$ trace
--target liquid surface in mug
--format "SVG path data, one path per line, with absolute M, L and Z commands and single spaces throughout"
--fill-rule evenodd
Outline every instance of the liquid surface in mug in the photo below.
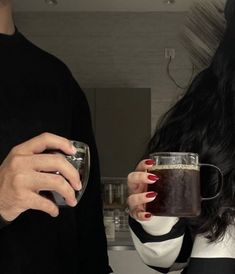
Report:
M 148 191 L 154 191 L 158 193 L 158 194 L 155 200 L 151 202 L 146 204 L 146 211 L 150 212 L 154 215 L 159 216 L 168 216 L 191 217 L 200 215 L 201 208 L 200 185 L 200 176 L 199 167 L 192 165 L 174 164 L 172 165 L 157 165 L 153 166 L 149 172 L 156 175 L 160 178 L 156 183 L 148 185 Z

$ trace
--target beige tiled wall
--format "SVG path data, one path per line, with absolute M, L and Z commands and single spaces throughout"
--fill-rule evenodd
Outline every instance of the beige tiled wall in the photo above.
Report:
M 137 88 L 144 87 L 152 89 L 152 127 L 154 130 L 156 122 L 160 116 L 176 99 L 182 91 L 174 85 L 166 75 L 166 69 L 167 61 L 164 57 L 164 47 L 171 47 L 176 49 L 176 57 L 172 64 L 172 73 L 176 79 L 181 85 L 185 85 L 190 77 L 191 73 L 191 66 L 186 53 L 179 40 L 179 32 L 184 19 L 185 13 L 168 13 L 164 12 L 142 13 L 130 13 L 126 12 L 116 13 L 93 12 L 89 13 L 85 12 L 75 13 L 17 13 L 16 16 L 17 27 L 39 46 L 61 58 L 70 68 L 82 87 L 87 88 L 98 88 L 109 87 L 116 88 L 120 87 Z M 132 113 L 139 110 L 129 110 Z

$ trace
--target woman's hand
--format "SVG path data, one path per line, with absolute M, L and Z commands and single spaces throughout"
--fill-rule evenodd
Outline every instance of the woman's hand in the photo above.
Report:
M 157 194 L 156 192 L 147 192 L 147 188 L 148 184 L 155 183 L 159 178 L 154 174 L 147 172 L 154 164 L 154 160 L 148 159 L 149 160 L 144 160 L 139 163 L 135 171 L 128 175 L 128 187 L 129 195 L 127 203 L 128 203 L 130 215 L 134 218 L 141 221 L 150 220 L 151 216 L 151 213 L 145 211 L 145 204 L 152 201 L 156 198 Z

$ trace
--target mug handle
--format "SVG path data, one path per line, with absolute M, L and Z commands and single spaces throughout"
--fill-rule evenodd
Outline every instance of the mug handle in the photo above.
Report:
M 220 196 L 220 194 L 221 194 L 224 182 L 223 181 L 223 174 L 221 170 L 217 166 L 210 164 L 200 163 L 199 166 L 206 166 L 214 168 L 217 170 L 220 176 L 220 184 L 219 191 L 217 192 L 215 196 L 209 197 L 204 197 L 200 198 L 203 200 L 201 201 L 207 201 L 212 200 Z

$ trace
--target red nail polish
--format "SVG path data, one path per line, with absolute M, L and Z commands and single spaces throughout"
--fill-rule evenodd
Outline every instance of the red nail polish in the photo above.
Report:
M 157 196 L 157 193 L 155 192 L 150 192 L 146 194 L 146 198 L 153 198 Z
M 159 180 L 159 177 L 155 175 L 148 175 L 148 179 L 151 181 L 155 181 Z
M 148 159 L 150 160 L 146 160 L 145 163 L 147 165 L 152 165 L 156 162 L 154 160 Z
M 146 215 L 145 213 L 145 218 L 149 218 L 153 215 L 149 213 L 148 213 Z

